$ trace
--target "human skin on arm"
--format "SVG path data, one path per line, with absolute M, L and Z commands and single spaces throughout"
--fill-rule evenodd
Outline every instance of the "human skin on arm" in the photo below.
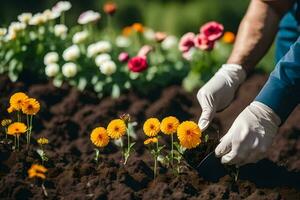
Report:
M 227 63 L 232 64 L 237 64 L 242 66 L 247 73 L 251 72 L 266 53 L 272 44 L 274 40 L 275 36 L 277 32 L 279 23 L 282 17 L 287 11 L 293 5 L 295 1 L 293 0 L 252 0 L 244 17 L 240 24 L 235 44 L 230 56 L 227 61 Z

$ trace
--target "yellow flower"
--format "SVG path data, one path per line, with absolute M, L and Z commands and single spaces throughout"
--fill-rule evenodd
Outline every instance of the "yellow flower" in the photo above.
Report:
M 110 138 L 111 137 L 113 139 L 118 139 L 122 137 L 126 133 L 127 129 L 126 125 L 124 121 L 120 119 L 114 119 L 116 120 L 112 120 L 109 124 L 107 128 L 107 132 Z
M 154 138 L 149 138 L 144 141 L 144 145 L 147 145 L 153 143 L 158 143 L 158 141 L 157 137 L 152 137 Z
M 102 127 L 97 127 L 99 128 L 95 128 L 92 132 L 90 136 L 90 138 L 93 144 L 98 147 L 104 147 L 108 145 L 109 141 L 109 137 L 106 130 Z
M 13 94 L 10 99 L 10 108 L 8 110 L 9 114 L 10 112 L 11 111 L 17 111 L 21 110 L 23 105 L 28 98 L 28 97 L 25 93 L 19 92 L 14 94 Z
M 143 126 L 143 130 L 146 135 L 150 137 L 152 137 L 157 136 L 160 130 L 160 123 L 158 119 L 156 118 L 150 118 L 147 120 L 146 121 Z
M 181 145 L 182 146 L 188 149 L 194 148 L 198 146 L 201 142 L 201 131 L 197 124 L 191 121 L 186 121 L 182 123 L 181 123 L 178 128 L 177 131 L 177 135 Z
M 27 127 L 24 123 L 18 122 L 17 122 L 10 124 L 8 127 L 7 134 L 16 136 L 19 135 L 20 135 L 26 132 L 27 131 Z
M 28 171 L 28 174 L 29 178 L 33 178 L 37 177 L 39 178 L 44 179 L 46 178 L 45 174 L 47 171 L 47 169 L 45 167 L 41 165 L 33 164 Z
M 132 26 L 133 30 L 135 30 L 137 32 L 143 33 L 144 32 L 144 28 L 142 24 L 140 23 L 134 23 Z
M 22 111 L 24 114 L 31 115 L 35 115 L 39 112 L 40 108 L 40 103 L 35 99 L 33 98 L 29 98 L 25 101 L 24 102 L 22 106 Z
M 12 122 L 12 120 L 10 119 L 4 119 L 1 121 L 1 125 L 4 127 L 5 127 L 11 124 Z
M 133 29 L 131 28 L 133 27 L 127 26 L 125 27 L 124 27 L 122 31 L 122 35 L 127 37 L 131 35 Z
M 11 113 L 15 111 L 15 110 L 11 105 L 7 110 L 8 113 Z
M 170 116 L 165 118 L 164 118 L 161 123 L 160 127 L 162 132 L 165 134 L 169 135 L 175 133 L 176 133 L 177 129 L 179 125 L 179 121 L 176 117 Z
M 223 42 L 231 44 L 235 41 L 235 34 L 231 32 L 225 32 L 223 38 L 222 37 Z
M 38 144 L 43 145 L 50 143 L 48 142 L 50 141 L 46 138 L 42 137 L 38 139 L 37 142 Z

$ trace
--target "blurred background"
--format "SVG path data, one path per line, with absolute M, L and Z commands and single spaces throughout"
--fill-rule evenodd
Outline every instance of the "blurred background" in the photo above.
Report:
M 207 21 L 214 20 L 224 24 L 225 30 L 236 33 L 240 21 L 248 6 L 249 0 L 164 0 L 113 0 L 118 6 L 118 10 L 114 18 L 114 25 L 117 30 L 121 30 L 121 28 L 136 22 L 140 22 L 147 26 L 152 28 L 157 31 L 163 31 L 180 36 L 188 31 L 197 32 L 200 26 Z M 0 26 L 6 26 L 11 22 L 17 20 L 17 15 L 23 12 L 29 12 L 36 13 L 52 7 L 58 0 L 1 0 L 0 15 Z M 77 19 L 80 13 L 89 9 L 102 12 L 102 6 L 107 1 L 101 0 L 72 0 L 72 9 L 66 13 L 66 21 L 68 25 L 72 25 L 76 24 Z M 265 71 L 269 71 L 274 67 L 273 54 L 273 48 L 258 66 L 262 66 Z M 105 23 L 105 18 L 99 23 Z

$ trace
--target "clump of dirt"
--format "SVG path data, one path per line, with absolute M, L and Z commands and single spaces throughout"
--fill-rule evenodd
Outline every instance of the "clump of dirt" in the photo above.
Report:
M 22 91 L 39 100 L 42 106 L 42 110 L 34 121 L 34 139 L 43 136 L 48 138 L 50 142 L 45 149 L 50 159 L 45 165 L 49 170 L 44 184 L 48 194 L 48 199 L 172 199 L 300 199 L 300 191 L 294 188 L 285 186 L 260 187 L 247 180 L 239 180 L 234 185 L 231 176 L 225 176 L 215 183 L 204 180 L 193 167 L 184 162 L 184 167 L 181 174 L 177 176 L 169 169 L 159 165 L 159 176 L 153 181 L 152 158 L 142 143 L 144 137 L 141 130 L 142 124 L 148 117 L 157 117 L 162 118 L 169 115 L 175 115 L 181 120 L 192 120 L 197 121 L 201 113 L 201 109 L 195 97 L 196 93 L 189 94 L 176 85 L 165 88 L 161 93 L 144 95 L 138 95 L 131 90 L 117 99 L 105 98 L 99 100 L 93 92 L 80 92 L 66 85 L 61 88 L 56 88 L 50 83 L 31 83 L 21 82 L 11 83 L 6 76 L 0 76 L 0 106 L 1 118 L 7 117 L 6 109 L 10 95 L 17 91 Z M 0 144 L 0 199 L 45 199 L 44 193 L 41 188 L 41 182 L 27 179 L 27 171 L 31 164 L 40 162 L 38 156 L 35 152 L 37 145 L 33 144 L 30 150 L 26 151 L 23 145 L 20 152 L 14 152 L 10 150 L 12 144 Z M 130 113 L 133 119 L 138 122 L 137 131 L 138 136 L 136 150 L 125 167 L 121 162 L 122 157 L 120 150 L 112 143 L 101 153 L 99 164 L 93 162 L 94 151 L 93 146 L 89 139 L 89 134 L 93 128 L 100 125 L 104 126 L 112 119 L 124 113 Z M 300 107 L 297 107 L 287 121 L 281 128 L 267 156 L 270 160 L 295 172 L 300 172 L 300 144 L 299 135 Z M 222 112 L 218 113 L 214 123 L 219 131 L 219 135 L 225 134 L 237 115 L 252 101 L 263 85 L 268 76 L 256 74 L 251 77 L 240 87 L 236 98 L 230 106 Z M 191 152 L 191 160 L 195 157 L 200 160 L 195 152 Z

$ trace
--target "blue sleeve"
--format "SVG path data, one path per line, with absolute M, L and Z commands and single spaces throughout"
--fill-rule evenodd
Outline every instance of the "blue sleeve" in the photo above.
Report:
M 282 122 L 286 120 L 289 114 L 290 114 L 300 101 L 300 37 L 298 37 L 297 41 L 292 45 L 290 49 L 287 53 L 277 64 L 274 70 L 270 75 L 268 80 L 258 95 L 255 100 L 263 103 L 273 109 L 274 112 L 280 117 Z

